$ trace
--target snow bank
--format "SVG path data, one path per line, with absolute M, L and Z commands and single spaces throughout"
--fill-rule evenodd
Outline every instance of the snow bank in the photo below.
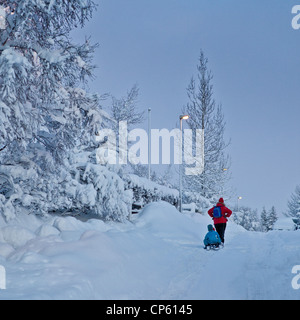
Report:
M 26 244 L 27 242 L 35 237 L 34 233 L 33 233 L 29 230 L 23 227 L 17 226 L 8 226 L 1 229 L 2 241 L 16 248 L 20 247 Z
M 97 215 L 105 220 L 124 221 L 128 216 L 131 209 L 132 201 L 132 190 L 125 190 L 125 184 L 118 174 L 112 172 L 106 167 L 100 165 L 87 162 L 87 157 L 91 154 L 82 152 L 73 156 L 72 163 L 67 170 L 62 170 L 58 173 L 54 174 L 41 173 L 41 169 L 36 165 L 27 159 L 23 159 L 23 165 L 2 165 L 0 169 L 0 213 L 6 217 L 6 220 L 14 219 L 15 215 L 20 212 L 25 212 L 40 215 L 52 212 L 60 213 L 73 212 L 87 213 Z M 77 161 L 84 161 L 83 163 Z
M 123 178 L 127 186 L 126 188 L 133 191 L 133 198 L 135 203 L 139 203 L 143 206 L 150 203 L 161 201 L 165 201 L 173 205 L 177 205 L 179 200 L 179 194 L 178 190 L 163 186 L 156 183 L 145 178 L 143 178 L 133 174 L 126 174 Z
M 124 223 L 106 222 L 94 219 L 84 222 L 71 217 L 36 216 L 20 214 L 8 222 L 0 215 L 0 264 L 6 268 L 7 290 L 0 290 L 0 299 L 162 299 L 186 299 L 190 300 L 207 299 L 300 299 L 300 291 L 292 289 L 291 282 L 294 276 L 291 272 L 293 265 L 300 265 L 300 255 L 299 248 L 300 232 L 287 232 L 283 231 L 264 233 L 249 232 L 231 222 L 227 226 L 225 248 L 217 253 L 204 251 L 202 242 L 211 218 L 197 214 L 181 214 L 168 203 L 161 202 L 147 205 L 139 215 L 134 217 L 133 221 Z
M 135 224 L 141 228 L 154 235 L 167 240 L 171 240 L 177 242 L 183 241 L 188 242 L 195 242 L 195 239 L 199 239 L 199 244 L 201 243 L 200 238 L 200 234 L 206 231 L 206 225 L 199 225 L 198 228 L 195 228 L 195 221 L 188 215 L 183 215 L 173 206 L 168 203 L 164 202 L 155 203 L 149 204 L 144 208 Z
M 274 226 L 274 230 L 294 231 L 296 228 L 296 224 L 294 223 L 292 218 L 291 217 L 289 218 L 281 218 L 277 220 Z

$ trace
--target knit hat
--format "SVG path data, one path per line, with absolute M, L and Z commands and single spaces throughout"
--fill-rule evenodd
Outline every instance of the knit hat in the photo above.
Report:
M 208 231 L 213 231 L 214 229 L 212 225 L 210 225 L 212 224 L 208 225 Z
M 224 200 L 225 199 L 221 198 L 219 199 L 219 203 L 220 203 L 224 204 Z

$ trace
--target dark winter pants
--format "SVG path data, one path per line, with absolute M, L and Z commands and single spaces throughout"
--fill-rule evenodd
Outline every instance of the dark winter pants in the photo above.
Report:
M 227 224 L 225 223 L 219 223 L 221 224 L 216 224 L 215 226 L 216 230 L 218 233 L 221 239 L 222 243 L 226 242 L 225 241 L 224 239 L 226 227 Z

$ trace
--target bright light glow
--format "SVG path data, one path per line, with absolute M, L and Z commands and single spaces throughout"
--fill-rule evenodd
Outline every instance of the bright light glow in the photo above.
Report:
M 180 120 L 188 120 L 189 118 L 189 116 L 188 115 L 184 115 L 180 117 Z

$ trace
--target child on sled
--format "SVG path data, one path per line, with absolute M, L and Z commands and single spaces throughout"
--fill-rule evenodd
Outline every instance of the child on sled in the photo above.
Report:
M 208 232 L 205 237 L 204 241 L 205 249 L 209 249 L 207 248 L 214 246 L 212 247 L 217 248 L 219 247 L 221 243 L 221 239 L 219 235 L 214 229 L 212 225 L 208 225 Z

